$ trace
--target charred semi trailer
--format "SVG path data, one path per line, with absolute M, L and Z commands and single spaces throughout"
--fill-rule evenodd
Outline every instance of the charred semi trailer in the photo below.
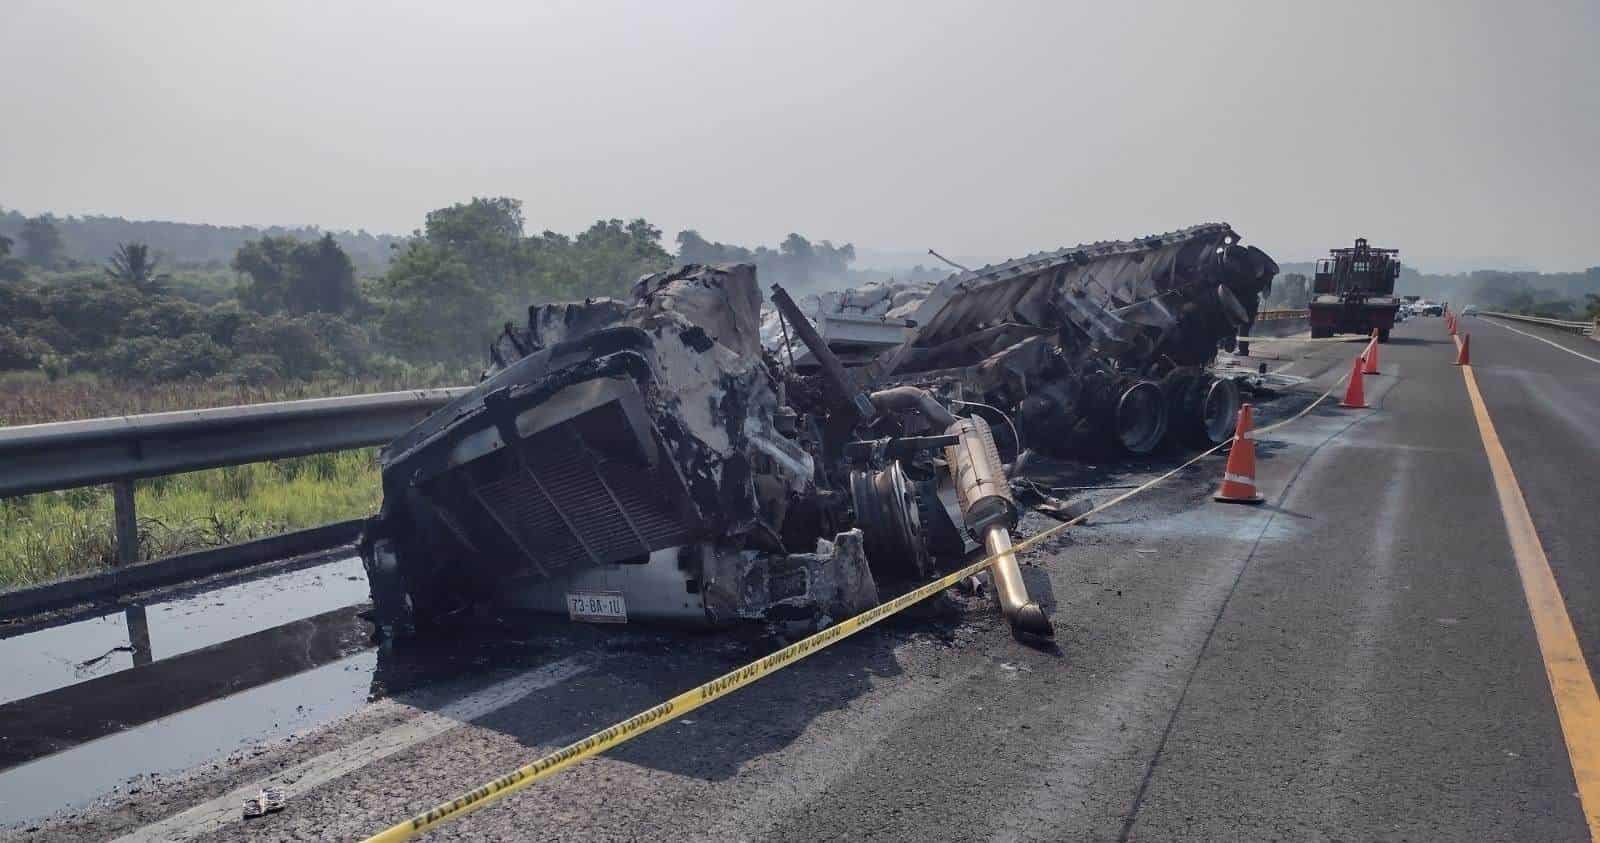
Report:
M 751 620 L 819 626 L 876 605 L 882 589 L 924 579 L 937 568 L 962 561 L 978 541 L 1001 547 L 1016 516 L 996 453 L 973 444 L 989 434 L 982 419 L 962 419 L 918 389 L 870 391 L 850 380 L 797 410 L 758 344 L 760 295 L 752 266 L 715 267 L 694 266 L 641 279 L 630 303 L 607 299 L 531 307 L 525 327 L 509 326 L 492 346 L 490 371 L 477 387 L 391 444 L 381 457 L 385 504 L 365 530 L 361 545 L 380 625 L 391 635 L 406 636 L 488 605 L 523 607 L 594 621 L 658 620 L 717 625 Z M 1010 559 L 1001 605 L 1017 631 L 1049 635 L 1049 622 L 1023 591 Z
M 1279 268 L 1262 250 L 1240 245 L 1237 233 L 1219 222 L 1129 241 L 1099 242 L 1031 256 L 954 275 L 939 284 L 915 314 L 910 338 L 872 364 L 879 381 L 916 384 L 949 399 L 977 401 L 1014 413 L 1025 445 L 1064 456 L 1111 445 L 1136 454 L 1149 452 L 1169 437 L 1204 447 L 1229 437 L 1240 400 L 1238 386 L 1208 371 L 1219 349 L 1232 349 L 1240 331 L 1250 325 Z

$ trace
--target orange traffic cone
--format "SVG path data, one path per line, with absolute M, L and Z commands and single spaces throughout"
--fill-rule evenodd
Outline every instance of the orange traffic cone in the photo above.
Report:
M 1252 406 L 1246 402 L 1239 410 L 1236 432 L 1225 468 L 1224 479 L 1213 499 L 1222 502 L 1258 504 L 1264 500 L 1257 490 L 1255 484 L 1255 446 L 1252 434 Z
M 1338 406 L 1345 408 L 1364 409 L 1368 407 L 1364 399 L 1364 394 L 1362 364 L 1362 359 L 1358 356 L 1353 364 L 1346 392 L 1343 399 Z
M 1451 336 L 1457 336 L 1457 326 L 1455 318 L 1452 314 L 1447 320 L 1448 331 Z
M 1373 339 L 1363 354 L 1364 363 L 1363 372 L 1364 375 L 1376 375 L 1380 374 L 1378 366 L 1378 340 L 1375 332 Z
M 1453 365 L 1462 366 L 1470 365 L 1470 356 L 1469 352 L 1470 334 L 1462 334 L 1458 343 L 1458 356 Z

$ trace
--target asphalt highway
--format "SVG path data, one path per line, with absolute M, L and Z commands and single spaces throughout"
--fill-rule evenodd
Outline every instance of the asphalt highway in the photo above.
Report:
M 1098 516 L 1023 558 L 1029 589 L 1053 608 L 1059 637 L 1049 648 L 1015 642 L 986 599 L 948 594 L 599 757 L 431 833 L 429 839 L 678 840 L 1590 840 L 1570 748 L 1598 738 L 1559 716 L 1482 432 L 1442 319 L 1400 325 L 1382 352 L 1382 374 L 1366 379 L 1367 411 L 1324 405 L 1260 440 L 1258 485 L 1268 501 L 1255 507 L 1213 502 L 1223 458 L 1208 458 L 1167 483 Z M 205 764 L 79 811 L 4 832 L 15 839 L 359 839 L 772 650 L 768 639 L 635 628 L 591 628 L 558 623 L 521 628 L 470 659 L 471 668 L 385 698 L 327 726 L 262 748 L 242 760 Z M 1600 364 L 1600 342 L 1469 318 L 1474 372 L 1591 672 L 1600 668 Z M 1260 343 L 1255 350 L 1275 369 L 1309 379 L 1299 391 L 1261 406 L 1262 422 L 1287 417 L 1347 371 L 1359 343 Z M 267 818 L 239 821 L 239 796 L 265 783 L 284 788 L 288 808 Z M 1139 482 L 1182 460 L 1174 455 L 1093 473 L 1107 487 Z M 409 655 L 378 651 L 378 674 L 404 672 Z M 1039 532 L 1056 522 L 1030 513 L 1021 532 Z

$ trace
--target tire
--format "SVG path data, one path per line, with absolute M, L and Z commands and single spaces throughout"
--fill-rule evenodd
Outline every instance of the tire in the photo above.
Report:
M 1381 344 L 1388 344 L 1390 337 L 1391 329 L 1387 328 L 1382 328 L 1378 330 L 1378 342 Z
M 1168 425 L 1168 407 L 1164 394 L 1157 383 L 1152 381 L 1138 381 L 1124 387 L 1114 406 L 1112 427 L 1115 441 L 1128 453 L 1141 455 L 1151 453 L 1162 441 Z
M 1242 397 L 1235 381 L 1204 375 L 1188 380 L 1182 403 L 1169 412 L 1169 428 L 1177 431 L 1186 445 L 1201 449 L 1208 448 L 1226 441 L 1233 436 Z
M 1322 339 L 1331 337 L 1333 332 L 1328 328 L 1313 326 L 1311 330 L 1311 337 L 1314 339 Z

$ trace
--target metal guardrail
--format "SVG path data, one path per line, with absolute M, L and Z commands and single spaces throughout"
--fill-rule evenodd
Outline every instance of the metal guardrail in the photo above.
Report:
M 385 444 L 470 388 L 453 388 L 396 392 L 291 401 L 29 425 L 0 428 L 0 498 L 92 485 L 113 484 L 119 563 L 136 559 L 137 537 L 132 481 L 143 478 Z
M 1600 336 L 1600 318 L 1590 321 L 1578 321 L 1562 320 L 1518 314 L 1485 311 L 1480 314 L 1552 327 L 1588 336 Z

